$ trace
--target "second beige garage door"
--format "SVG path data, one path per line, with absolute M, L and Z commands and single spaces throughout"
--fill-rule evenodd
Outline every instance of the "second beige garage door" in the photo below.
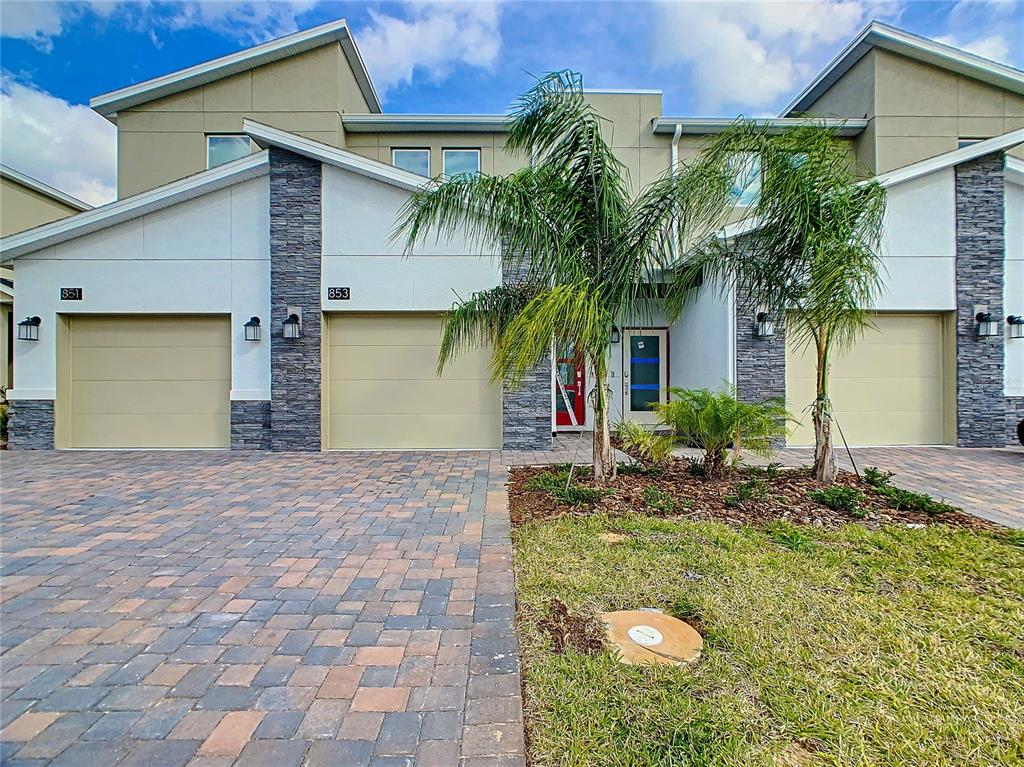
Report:
M 943 314 L 876 314 L 872 317 L 876 329 L 867 331 L 862 339 L 848 352 L 833 359 L 831 369 L 831 397 L 835 414 L 850 446 L 934 444 L 944 444 L 947 378 L 951 365 L 946 363 Z M 786 367 L 787 408 L 801 423 L 791 432 L 790 445 L 814 445 L 813 425 L 808 409 L 815 396 L 815 362 L 813 349 L 800 349 L 790 342 L 787 346 Z M 834 435 L 836 444 L 842 444 L 837 430 Z
M 330 315 L 327 321 L 326 374 L 328 381 L 326 443 L 330 448 L 355 449 L 414 449 L 497 448 L 501 443 L 501 386 L 490 382 L 489 350 L 476 349 L 459 354 L 440 379 L 435 374 L 442 327 L 439 315 Z
M 62 391 L 58 393 L 60 414 L 66 414 L 66 427 L 58 417 L 60 446 L 87 448 L 221 448 L 230 447 L 230 323 L 227 317 L 90 317 L 76 316 L 68 318 L 68 346 L 65 361 L 61 364 Z

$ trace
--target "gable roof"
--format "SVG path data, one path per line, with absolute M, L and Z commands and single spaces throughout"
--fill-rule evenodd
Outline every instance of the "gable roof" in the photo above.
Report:
M 1014 68 L 956 48 L 899 29 L 877 21 L 871 21 L 780 114 L 784 117 L 802 113 L 873 48 L 880 48 L 960 74 L 1018 94 L 1024 94 L 1024 72 Z
M 90 210 L 92 206 L 76 198 L 8 166 L 0 164 L 0 177 L 6 177 L 38 193 L 51 198 L 63 204 L 80 211 Z
M 334 42 L 339 42 L 371 111 L 381 113 L 380 101 L 345 20 L 340 19 L 307 30 L 303 30 L 238 52 L 94 97 L 90 101 L 90 107 L 114 123 L 117 111 L 171 95 L 310 50 Z
M 0 261 L 6 261 L 133 219 L 247 180 L 267 175 L 269 168 L 268 152 L 258 152 L 154 189 L 73 215 L 69 217 L 0 239 Z
M 412 191 L 432 182 L 422 176 L 385 163 L 369 159 L 357 154 L 247 119 L 243 119 L 243 129 L 260 147 L 275 146 L 286 149 L 300 155 L 371 178 L 407 191 Z

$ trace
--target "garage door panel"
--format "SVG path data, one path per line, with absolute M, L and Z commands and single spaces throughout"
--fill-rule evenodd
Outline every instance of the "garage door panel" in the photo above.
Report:
M 75 317 L 70 322 L 69 382 L 66 437 L 71 447 L 96 448 L 222 448 L 230 446 L 230 321 L 225 317 L 131 317 Z
M 328 318 L 328 432 L 330 448 L 379 449 L 495 448 L 500 445 L 501 417 L 501 386 L 490 381 L 489 350 L 470 350 L 455 357 L 439 379 L 435 373 L 443 323 L 440 315 L 333 315 Z
M 175 347 L 94 347 L 80 348 L 76 346 L 71 353 L 71 372 L 75 380 L 98 381 L 145 381 L 154 380 L 177 381 L 206 380 L 230 381 L 230 361 L 229 350 L 218 347 L 179 348 Z
M 150 414 L 74 414 L 70 420 L 76 447 L 137 449 L 146 448 L 230 448 L 230 439 L 225 431 L 223 414 Z
M 836 417 L 850 445 L 937 444 L 943 441 L 945 394 L 943 335 L 941 316 L 933 314 L 880 314 L 873 317 L 875 328 L 867 331 L 853 348 L 833 357 L 830 378 L 830 395 Z M 786 370 L 787 407 L 800 423 L 791 427 L 789 445 L 810 445 L 814 442 L 813 427 L 808 410 L 815 397 L 815 359 L 812 349 L 789 343 L 787 347 Z
M 332 381 L 330 393 L 331 401 L 335 407 L 346 413 L 370 412 L 384 414 L 416 414 L 425 412 L 446 413 L 500 413 L 500 389 L 496 386 L 481 386 L 479 381 L 469 380 L 405 379 L 401 380 L 347 381 Z
M 75 402 L 72 409 L 78 414 L 150 414 L 154 413 L 177 414 L 215 413 L 220 414 L 230 413 L 229 402 L 220 396 L 226 383 L 218 381 L 76 381 L 74 391 Z
M 438 346 L 369 346 L 331 347 L 329 361 L 332 377 L 350 380 L 375 380 L 384 378 L 407 379 L 411 380 L 435 377 L 438 355 Z M 474 350 L 457 356 L 445 366 L 443 377 L 447 379 L 489 379 L 489 356 Z
M 490 415 L 465 414 L 371 415 L 331 415 L 330 424 L 332 447 L 343 449 L 429 449 L 446 448 L 491 449 L 500 441 L 500 420 Z
M 72 331 L 75 336 L 75 347 L 137 346 L 181 348 L 212 347 L 230 348 L 230 324 L 217 318 L 195 317 L 123 317 L 72 317 Z

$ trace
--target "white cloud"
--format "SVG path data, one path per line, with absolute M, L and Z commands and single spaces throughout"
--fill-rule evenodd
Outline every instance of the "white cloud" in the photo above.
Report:
M 357 31 L 359 47 L 376 86 L 383 95 L 389 88 L 410 83 L 417 74 L 435 82 L 445 79 L 459 64 L 490 70 L 496 61 L 502 44 L 499 22 L 500 8 L 496 2 L 481 1 L 456 3 L 411 3 L 407 5 L 408 17 L 404 19 L 371 10 L 371 24 Z
M 899 13 L 899 5 L 866 0 L 809 0 L 805 2 L 682 2 L 657 4 L 653 58 L 655 65 L 666 69 L 681 66 L 689 68 L 691 85 L 699 108 L 713 112 L 729 105 L 757 112 L 776 104 L 781 97 L 792 92 L 816 71 L 824 52 L 849 39 L 873 17 L 891 17 Z
M 113 200 L 116 195 L 116 128 L 85 105 L 74 105 L 20 81 L 5 72 L 0 81 L 0 133 L 3 137 L 0 153 L 0 162 L 91 204 L 101 204 Z
M 963 42 L 952 36 L 946 36 L 935 38 L 938 42 L 946 44 L 994 61 L 1009 62 L 1010 45 L 1003 36 L 995 34 Z
M 28 40 L 43 50 L 52 50 L 52 41 L 63 33 L 67 22 L 89 14 L 104 22 L 115 21 L 135 30 L 148 32 L 158 48 L 160 30 L 173 31 L 192 28 L 205 28 L 247 44 L 258 43 L 296 31 L 300 28 L 299 17 L 316 5 L 317 0 L 275 0 L 271 1 L 219 0 L 189 0 L 185 2 L 164 2 L 157 0 L 94 0 L 76 3 L 45 0 L 4 0 L 0 5 L 2 9 L 2 36 Z
M 947 20 L 948 35 L 936 39 L 942 42 L 992 60 L 1009 64 L 1024 63 L 1020 44 L 1012 45 L 1010 41 L 1024 39 L 1024 19 L 1019 12 L 1021 5 L 1017 0 L 960 0 L 952 9 Z

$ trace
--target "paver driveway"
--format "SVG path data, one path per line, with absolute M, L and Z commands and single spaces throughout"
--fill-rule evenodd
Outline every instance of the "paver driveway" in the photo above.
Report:
M 499 456 L 485 453 L 342 453 L 261 455 L 223 452 L 63 452 L 2 455 L 2 649 L 2 750 L 4 765 L 269 765 L 516 765 L 524 764 L 508 522 Z

